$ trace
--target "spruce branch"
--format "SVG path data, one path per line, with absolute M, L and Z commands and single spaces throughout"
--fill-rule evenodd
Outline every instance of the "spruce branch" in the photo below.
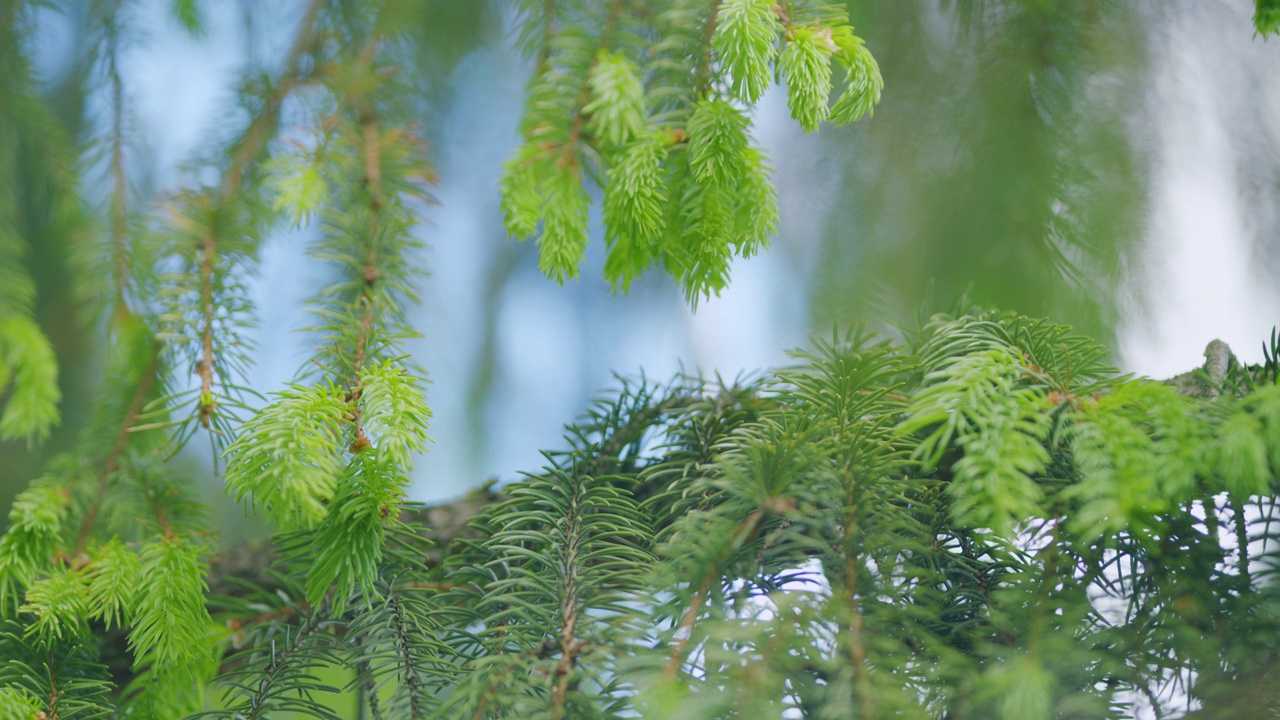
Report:
M 315 43 L 317 19 L 327 0 L 311 0 L 302 17 L 298 32 L 285 59 L 285 70 L 277 79 L 259 111 L 252 119 L 232 154 L 230 162 L 224 173 L 215 207 L 232 202 L 244 183 L 248 167 L 269 141 L 285 99 L 300 84 L 306 80 L 301 74 L 302 60 Z M 200 393 L 198 403 L 199 423 L 207 430 L 211 430 L 211 417 L 217 406 L 214 394 L 215 355 L 214 348 L 214 319 L 215 311 L 214 272 L 218 264 L 217 238 L 212 224 L 201 233 L 198 252 L 200 313 L 201 317 L 199 358 L 195 372 L 200 379 Z
M 142 372 L 122 419 L 114 441 L 107 455 L 103 460 L 93 500 L 82 521 L 72 559 L 79 558 L 84 552 L 89 537 L 108 492 L 115 480 L 121 457 L 126 450 L 131 433 L 138 420 L 156 377 L 161 349 L 153 344 L 149 353 L 147 363 Z
M 664 677 L 669 680 L 676 677 L 684 663 L 687 645 L 692 639 L 692 632 L 703 604 L 715 583 L 719 581 L 721 566 L 729 559 L 732 554 L 754 539 L 766 515 L 765 509 L 758 509 L 739 523 L 730 536 L 732 541 L 724 545 L 714 558 L 706 573 L 696 588 L 692 598 L 677 627 L 674 642 L 663 673 Z
M 704 26 L 701 45 L 702 47 L 695 76 L 697 83 L 697 93 L 700 99 L 708 95 L 711 89 L 713 44 L 717 29 L 720 10 L 723 0 L 712 0 Z
M 224 173 L 220 191 L 221 198 L 226 201 L 239 192 L 244 182 L 249 166 L 270 140 L 272 128 L 277 124 L 279 113 L 285 100 L 292 91 L 309 79 L 302 72 L 304 58 L 312 49 L 317 39 L 317 22 L 321 12 L 328 4 L 328 0 L 310 0 L 301 19 L 298 32 L 295 36 L 284 62 L 285 69 L 275 82 L 261 109 L 252 120 L 233 152 L 229 166 Z
M 128 183 L 124 160 L 125 130 L 125 102 L 123 82 L 118 65 L 119 43 L 119 30 L 112 21 L 109 26 L 108 39 L 107 68 L 111 90 L 111 114 L 110 169 L 112 180 L 112 191 L 109 208 L 110 226 L 113 248 L 115 279 L 114 287 L 116 312 L 125 312 L 125 295 L 131 271 L 128 224 Z
M 568 136 L 563 145 L 557 167 L 561 169 L 577 167 L 578 142 L 582 132 L 592 94 L 591 76 L 604 54 L 609 48 L 618 25 L 625 0 L 612 0 L 607 10 L 603 26 L 598 38 L 591 63 L 588 67 L 574 110 Z

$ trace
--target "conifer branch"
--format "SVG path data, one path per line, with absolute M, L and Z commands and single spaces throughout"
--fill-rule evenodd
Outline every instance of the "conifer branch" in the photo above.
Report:
M 582 508 L 579 501 L 583 486 L 579 478 L 579 488 L 574 494 L 575 503 L 568 508 L 564 533 L 565 547 L 561 548 L 564 556 L 561 573 L 560 602 L 561 627 L 559 636 L 560 658 L 554 671 L 555 680 L 551 704 L 553 720 L 563 720 L 570 681 L 580 644 L 575 633 L 580 608 L 579 599 L 580 590 L 578 586 L 580 539 L 583 529 L 581 525 Z
M 355 437 L 350 451 L 358 452 L 371 445 L 361 422 L 360 400 L 362 393 L 362 372 L 366 357 L 367 347 L 371 339 L 375 317 L 373 287 L 378 278 L 377 249 L 379 214 L 381 207 L 381 179 L 379 159 L 379 145 L 377 125 L 369 115 L 362 124 L 362 136 L 364 145 L 365 183 L 369 195 L 370 215 L 369 241 L 362 273 L 363 287 L 355 302 L 359 312 L 358 328 L 353 344 L 354 358 L 348 384 L 347 397 L 351 407 L 350 414 Z
M 315 26 L 321 10 L 328 4 L 328 0 L 311 0 L 301 19 L 298 32 L 285 59 L 285 70 L 277 80 L 262 109 L 251 121 L 243 137 L 233 153 L 231 161 L 225 173 L 220 191 L 221 200 L 225 201 L 240 191 L 249 165 L 270 140 L 272 128 L 276 123 L 284 101 L 295 88 L 306 80 L 301 74 L 303 57 L 311 50 L 316 37 Z
M 314 41 L 315 27 L 320 12 L 327 0 L 312 0 L 304 13 L 296 36 L 285 61 L 285 71 L 277 80 L 259 113 L 252 118 L 226 169 L 215 205 L 231 202 L 242 186 L 249 166 L 269 141 L 285 99 L 303 79 L 300 75 L 302 57 L 310 50 Z M 217 240 L 213 226 L 208 226 L 203 231 L 198 252 L 200 309 L 201 314 L 200 353 L 196 371 L 201 387 L 198 403 L 199 421 L 204 428 L 211 429 L 211 417 L 216 407 L 213 391 L 216 360 L 214 356 L 214 270 L 218 262 Z
M 555 12 L 555 0 L 543 0 L 543 18 L 542 37 L 536 61 L 533 76 L 538 77 L 545 71 L 551 55 L 552 43 L 556 33 Z
M 93 500 L 87 511 L 77 536 L 77 543 L 71 559 L 76 563 L 84 551 L 91 531 L 110 488 L 114 481 L 121 457 L 127 448 L 129 438 L 144 406 L 145 402 L 154 382 L 161 350 L 153 344 L 148 354 L 148 360 L 126 410 L 113 444 L 104 460 Z
M 846 519 L 846 547 L 850 547 L 847 551 L 845 573 L 845 597 L 849 598 L 850 605 L 849 632 L 850 656 L 862 717 L 875 718 L 875 705 L 868 673 L 866 644 L 864 636 L 863 616 L 858 585 L 860 558 L 857 552 L 853 552 L 847 539 L 857 535 L 856 505 L 850 509 Z
M 715 561 L 699 584 L 689 605 L 676 630 L 676 639 L 664 670 L 664 678 L 669 679 L 675 678 L 683 664 L 688 643 L 692 638 L 692 631 L 702 606 L 714 583 L 718 581 L 722 565 L 732 553 L 754 538 L 766 516 L 765 509 L 757 509 L 741 522 L 733 534 L 733 540 Z
M 130 273 L 130 254 L 128 244 L 128 218 L 127 211 L 128 185 L 124 162 L 125 127 L 125 108 L 123 83 L 118 66 L 118 31 L 114 27 L 110 37 L 110 47 L 108 55 L 108 67 L 111 89 L 112 119 L 110 167 L 112 180 L 112 193 L 109 212 L 114 255 L 115 285 L 114 289 L 116 312 L 125 312 L 125 294 Z
M 615 31 L 619 22 L 624 0 L 613 0 L 609 6 L 604 24 L 597 42 L 597 47 L 584 78 L 567 139 L 564 144 L 558 164 L 559 169 L 577 166 L 574 154 L 585 123 L 585 110 L 592 97 L 590 78 L 593 70 L 599 62 L 601 54 L 609 48 Z
M 197 371 L 201 381 L 201 390 L 199 398 L 199 408 L 200 422 L 206 429 L 210 428 L 211 415 L 216 406 L 213 394 L 214 370 L 213 325 L 214 320 L 213 273 L 217 261 L 215 236 L 212 228 L 207 228 L 203 234 L 199 256 L 200 288 L 200 306 L 203 324 L 200 332 L 201 344 L 201 353 Z
M 388 605 L 391 610 L 392 614 L 395 637 L 399 644 L 399 654 L 405 664 L 402 679 L 409 696 L 410 710 L 410 718 L 417 720 L 425 717 L 425 709 L 421 705 L 421 689 L 413 655 L 414 651 L 407 634 L 404 612 L 399 599 L 393 591 L 388 598 Z
M 367 656 L 361 655 L 355 664 L 357 678 L 363 678 L 359 683 L 359 701 L 362 706 L 360 715 L 363 719 L 363 707 L 367 707 L 369 711 L 369 719 L 374 720 L 382 720 L 381 701 L 378 694 L 378 686 L 371 674 L 372 664 Z M 358 653 L 362 644 L 357 641 L 354 647 Z
M 1228 499 L 1232 509 L 1238 556 L 1238 567 L 1240 590 L 1242 596 L 1246 595 L 1253 590 L 1253 583 L 1250 565 L 1249 536 L 1244 504 L 1240 498 L 1229 494 Z
M 723 0 L 712 0 L 703 32 L 702 43 L 702 48 L 696 72 L 699 99 L 708 95 L 710 89 L 713 46 L 713 39 L 716 29 L 719 10 Z

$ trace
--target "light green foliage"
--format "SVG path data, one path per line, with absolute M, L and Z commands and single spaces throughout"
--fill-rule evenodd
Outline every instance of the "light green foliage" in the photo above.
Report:
M 1008 352 L 994 349 L 957 359 L 953 364 L 926 375 L 924 390 L 915 397 L 902 431 L 933 428 L 914 452 L 927 469 L 934 467 L 954 441 L 964 449 L 964 457 L 954 464 L 955 478 L 949 489 L 956 499 L 954 514 L 960 523 L 978 527 L 992 527 L 1001 533 L 1037 514 L 1044 495 L 1033 479 L 1050 459 L 1044 444 L 1050 428 L 1049 407 L 1042 389 L 1019 384 L 1026 371 Z
M 730 185 L 743 175 L 746 164 L 744 160 L 749 144 L 747 135 L 748 121 L 730 102 L 720 100 L 707 100 L 698 104 L 688 122 L 689 146 L 689 162 L 695 178 L 709 185 L 722 186 Z
M 16 497 L 10 510 L 5 534 L 0 539 L 0 608 L 10 609 L 10 601 L 20 599 L 20 594 L 15 591 L 16 587 L 29 582 L 50 563 L 57 548 L 67 511 L 68 493 L 55 483 L 35 483 Z
M 592 134 L 608 146 L 621 147 L 642 133 L 646 125 L 646 114 L 644 104 L 644 89 L 638 68 L 626 57 L 618 53 L 602 53 L 596 60 L 588 76 L 588 83 L 591 99 L 582 109 L 589 118 L 588 124 Z
M 782 52 L 779 65 L 788 87 L 788 103 L 793 118 L 799 122 L 806 132 L 816 130 L 828 115 L 828 98 L 832 89 L 831 72 L 831 55 L 838 49 L 832 39 L 830 30 L 803 26 L 792 29 Z
M 313 388 L 297 387 L 277 393 L 277 399 L 244 424 L 237 439 L 227 450 L 227 464 L 224 476 L 228 491 L 235 499 L 251 501 L 254 508 L 283 528 L 313 527 L 327 514 L 326 506 L 332 499 L 344 465 L 342 444 L 343 426 L 349 415 L 349 406 L 338 390 L 318 386 Z
M 575 165 L 563 165 L 548 179 L 543 204 L 543 231 L 538 240 L 540 252 L 539 265 L 544 274 L 560 283 L 577 277 L 585 252 L 587 241 L 588 212 L 590 201 L 582 187 L 578 170 Z
M 269 182 L 276 195 L 272 205 L 273 210 L 285 213 L 295 225 L 304 225 L 310 222 L 313 216 L 328 203 L 330 193 L 328 184 L 324 178 L 317 158 L 308 156 L 300 147 L 297 152 L 275 156 L 267 169 Z
M 872 114 L 874 106 L 879 103 L 883 85 L 883 79 L 877 62 L 865 45 L 864 41 L 853 34 L 850 26 L 841 26 L 832 31 L 832 38 L 838 48 L 834 58 L 847 72 L 845 79 L 845 88 L 830 109 L 830 119 L 833 124 L 842 125 L 854 122 Z
M 0 720 L 30 720 L 37 717 L 43 706 L 38 698 L 33 695 L 24 688 L 18 687 L 5 687 L 0 689 Z
M 205 606 L 204 594 L 207 588 L 203 579 L 207 571 L 204 547 L 190 539 L 177 536 L 161 538 L 145 544 L 140 551 L 141 572 L 132 627 L 129 633 L 129 644 L 136 657 L 154 653 L 155 662 L 164 667 L 179 669 L 206 659 L 211 654 L 209 643 L 212 621 Z
M 980 311 L 938 316 L 885 340 L 866 330 L 835 334 L 794 355 L 794 365 L 730 384 L 682 375 L 664 387 L 637 380 L 593 405 L 542 470 L 434 509 L 403 502 L 415 455 L 425 450 L 430 411 L 405 343 L 422 273 L 416 228 L 433 177 L 416 119 L 424 74 L 406 71 L 428 51 L 404 20 L 425 12 L 476 12 L 484 3 L 376 3 L 308 3 L 282 65 L 246 76 L 229 144 L 194 164 L 189 185 L 138 199 L 128 161 L 127 98 L 117 69 L 128 15 L 112 2 L 92 8 L 85 66 L 100 68 L 110 113 L 106 223 L 77 257 L 77 297 L 94 299 L 107 350 L 83 434 L 15 501 L 0 549 L 0 714 L 56 718 L 309 717 L 437 718 L 980 718 L 1119 717 L 1140 697 L 1171 718 L 1178 697 L 1225 718 L 1275 714 L 1280 635 L 1274 580 L 1280 421 L 1274 338 L 1263 366 L 1231 366 L 1213 401 L 1117 373 L 1101 344 L 1045 320 Z M 661 264 L 694 303 L 726 287 L 731 263 L 765 247 L 779 220 L 768 160 L 751 139 L 750 112 L 776 76 L 787 82 L 789 107 L 805 131 L 870 115 L 883 87 L 878 67 L 838 4 L 809 0 L 653 0 L 649 3 L 521 0 L 519 40 L 535 57 L 520 146 L 506 166 L 501 207 L 512 234 L 538 237 L 541 270 L 561 282 L 582 272 L 594 190 L 602 194 L 607 280 L 624 291 L 645 269 Z M 22 2 L 0 28 L 0 395 L 8 392 L 0 435 L 33 439 L 48 433 L 57 399 L 50 346 L 32 319 L 35 294 L 15 220 L 18 154 L 44 117 L 17 33 L 33 5 Z M 259 407 L 245 388 L 245 329 L 253 315 L 245 284 L 266 231 L 281 222 L 313 226 L 310 254 L 330 278 L 310 302 L 316 348 L 293 385 Z M 203 505 L 173 459 L 197 433 L 208 433 L 231 495 L 274 523 L 273 565 L 242 571 L 233 541 L 215 566 Z M 1038 93 L 1053 64 L 1020 78 L 986 56 L 976 66 L 996 83 L 1033 79 L 1038 88 L 1018 101 L 1064 127 L 1078 126 Z M 52 216 L 69 227 L 83 201 L 73 181 L 50 177 Z M 1053 183 L 1040 195 L 1067 204 L 1045 236 L 1067 229 L 1081 183 Z M 1071 4 L 1004 3 L 999 17 L 1020 23 Z M 167 7 L 190 33 L 200 32 L 202 4 L 176 0 Z M 1068 146 L 1044 143 L 1054 168 L 1074 161 Z M 844 87 L 829 112 L 833 63 L 845 70 Z M 301 144 L 281 143 L 278 128 L 300 126 Z M 979 6 L 965 16 L 978 26 L 994 15 Z M 63 158 L 43 148 L 21 162 Z
M 769 0 L 725 0 L 720 6 L 717 15 L 713 46 L 729 72 L 734 97 L 748 104 L 756 104 L 772 81 L 772 65 L 777 53 L 778 36 L 783 28 Z
M 126 546 L 117 538 L 112 538 L 108 543 L 98 548 L 89 568 L 88 604 L 94 617 L 100 618 L 108 629 L 114 626 L 123 627 L 130 623 L 136 599 L 139 595 L 143 576 L 142 561 L 134 550 Z
M 83 573 L 62 567 L 31 584 L 26 593 L 26 603 L 19 608 L 19 613 L 30 613 L 36 617 L 27 627 L 26 634 L 45 644 L 60 640 L 72 640 L 86 632 L 89 610 L 86 578 Z
M 1273 384 L 1269 386 L 1264 386 L 1255 391 L 1244 403 L 1262 422 L 1265 441 L 1270 449 L 1271 472 L 1280 476 L 1280 385 Z
M 1273 468 L 1269 467 L 1269 455 L 1275 452 L 1274 447 L 1268 448 L 1261 419 L 1247 412 L 1240 410 L 1227 416 L 1218 430 L 1217 451 L 1213 459 L 1228 492 L 1237 499 L 1267 493 L 1274 477 Z
M 1081 473 L 1080 481 L 1063 493 L 1082 502 L 1080 509 L 1070 518 L 1074 530 L 1086 538 L 1100 538 L 1129 529 L 1146 529 L 1157 513 L 1165 512 L 1194 489 L 1195 478 L 1203 465 L 1202 450 L 1210 439 L 1205 425 L 1194 413 L 1194 405 L 1163 384 L 1134 382 L 1126 384 L 1098 399 L 1083 401 L 1081 409 L 1070 417 L 1070 448 Z
M 667 248 L 666 264 L 682 281 L 687 299 L 693 303 L 720 291 L 727 285 L 730 259 L 736 254 L 748 257 L 767 245 L 767 236 L 775 230 L 778 222 L 776 200 L 768 176 L 771 170 L 762 151 L 749 145 L 746 118 L 726 100 L 706 100 L 698 104 L 689 120 L 688 162 L 693 182 L 685 180 L 675 213 L 684 230 Z
M 539 57 L 522 123 L 523 141 L 505 165 L 500 190 L 505 227 L 516 238 L 537 237 L 542 272 L 559 282 L 577 277 L 587 243 L 590 195 L 584 183 L 601 182 L 604 199 L 603 226 L 608 249 L 603 273 L 614 289 L 625 291 L 646 269 L 659 264 L 681 284 L 691 304 L 726 287 L 731 259 L 754 254 L 777 228 L 776 194 L 763 153 L 748 142 L 749 113 L 779 71 L 789 79 L 792 112 L 809 131 L 826 119 L 833 52 L 851 75 L 837 118 L 846 123 L 867 113 L 880 96 L 879 69 L 846 23 L 844 10 L 823 1 L 781 5 L 762 0 L 731 0 L 715 3 L 692 0 L 662 0 L 642 9 L 623 3 L 587 4 L 580 24 L 562 31 L 556 21 L 559 5 L 526 4 L 523 37 Z
M 343 476 L 327 515 L 312 537 L 303 558 L 310 565 L 307 576 L 306 597 L 313 605 L 319 605 L 330 588 L 334 589 L 339 615 L 348 597 L 358 590 L 369 604 L 375 597 L 374 587 L 385 541 L 385 525 L 396 520 L 408 480 L 393 454 L 367 449 L 353 456 Z
M 537 231 L 541 215 L 543 199 L 538 163 L 540 152 L 535 146 L 528 144 L 520 147 L 514 155 L 505 162 L 501 185 L 501 208 L 505 225 L 509 232 L 518 237 L 528 237 L 534 235 Z
M 0 311 L 0 396 L 9 393 L 0 418 L 0 439 L 10 440 L 24 437 L 29 443 L 46 439 L 59 420 L 59 404 L 62 396 L 58 384 L 57 359 L 51 344 L 33 320 L 20 316 L 12 316 L 6 319 Z
M 632 279 L 638 276 L 655 258 L 666 229 L 666 204 L 669 200 L 667 186 L 662 165 L 668 156 L 672 142 L 669 134 L 652 132 L 639 139 L 622 152 L 610 169 L 604 202 L 604 212 L 608 250 L 604 272 L 613 287 L 627 289 Z
M 431 413 L 417 379 L 403 368 L 388 362 L 369 369 L 361 377 L 361 416 L 365 432 L 369 434 L 380 455 L 395 466 L 407 469 L 412 467 L 412 454 L 426 452 L 429 439 L 426 434 Z

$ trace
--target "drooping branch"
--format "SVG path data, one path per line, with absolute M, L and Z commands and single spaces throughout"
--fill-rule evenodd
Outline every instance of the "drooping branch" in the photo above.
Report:
M 215 207 L 233 201 L 242 187 L 250 164 L 268 143 L 277 124 L 284 101 L 293 90 L 306 79 L 302 75 L 302 61 L 315 42 L 315 31 L 319 13 L 326 3 L 322 0 L 312 0 L 304 13 L 296 36 L 285 61 L 285 69 L 266 98 L 261 109 L 252 119 L 233 153 L 219 189 Z M 211 425 L 211 417 L 216 407 L 213 391 L 216 362 L 213 337 L 216 312 L 214 294 L 214 275 L 218 262 L 218 252 L 215 228 L 210 226 L 202 233 L 197 254 L 200 280 L 199 294 L 201 319 L 199 359 L 196 370 L 201 386 L 198 407 L 200 424 L 208 430 Z
M 110 171 L 112 182 L 112 191 L 109 212 L 115 271 L 115 312 L 126 312 L 125 301 L 125 291 L 130 272 L 130 257 L 128 233 L 128 186 L 124 158 L 125 132 L 125 101 L 123 83 L 118 66 L 118 32 L 113 26 L 109 35 L 108 72 L 110 77 L 112 114 L 111 118 Z
M 148 359 L 123 417 L 114 442 L 103 462 L 94 498 L 83 520 L 78 534 L 76 548 L 71 559 L 74 563 L 85 550 L 88 538 L 109 490 L 114 481 L 121 457 L 127 447 L 130 434 L 137 422 L 155 380 L 160 353 L 158 347 L 152 346 Z
M 575 107 L 574 116 L 568 137 L 565 142 L 559 162 L 560 168 L 577 166 L 575 154 L 578 142 L 584 127 L 586 116 L 586 108 L 591 99 L 591 86 L 590 77 L 594 68 L 599 61 L 600 54 L 608 49 L 619 22 L 624 0 L 614 0 L 609 7 L 603 27 L 597 43 L 597 50 L 590 63 Z

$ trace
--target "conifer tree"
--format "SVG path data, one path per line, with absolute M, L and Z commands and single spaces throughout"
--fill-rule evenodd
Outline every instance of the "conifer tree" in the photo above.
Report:
M 13 503 L 0 545 L 0 718 L 339 717 L 344 695 L 368 718 L 1130 718 L 1140 707 L 1210 717 L 1251 717 L 1280 709 L 1274 517 L 1280 469 L 1280 340 L 1273 333 L 1261 365 L 1241 365 L 1221 342 L 1210 345 L 1205 366 L 1168 384 L 1118 374 L 1101 345 L 1051 321 L 963 306 L 890 340 L 862 327 L 816 340 L 787 366 L 731 383 L 682 374 L 665 385 L 630 379 L 590 408 L 540 470 L 437 509 L 405 502 L 409 471 L 429 441 L 423 370 L 404 351 L 423 267 L 415 233 L 436 179 L 416 116 L 420 77 L 398 72 L 421 48 L 406 27 L 422 0 L 309 0 L 281 63 L 244 77 L 233 132 L 171 189 L 144 199 L 130 181 L 129 98 L 119 66 L 131 36 L 128 0 L 95 0 L 89 13 L 93 58 L 111 109 L 98 137 L 108 192 L 96 199 L 80 185 L 77 158 L 37 95 L 29 57 L 35 2 L 0 1 L 0 438 L 41 443 L 60 419 L 55 351 L 36 319 L 19 193 L 38 177 L 54 222 L 75 242 L 76 293 L 108 353 L 90 417 L 72 450 L 58 455 Z M 750 110 L 776 81 L 785 84 L 789 113 L 805 132 L 870 116 L 883 90 L 878 66 L 839 5 L 811 0 L 523 0 L 518 39 L 533 63 L 519 145 L 506 163 L 500 198 L 508 231 L 537 242 L 541 271 L 559 283 L 580 274 L 593 192 L 601 197 L 608 281 L 620 291 L 655 265 L 672 275 L 692 305 L 726 287 L 731 259 L 763 251 L 779 222 L 767 157 L 750 136 Z M 247 386 L 248 276 L 270 231 L 290 222 L 319 231 L 309 253 L 332 271 L 309 303 L 317 349 L 290 385 L 261 398 Z M 267 554 L 219 540 L 194 487 L 170 459 L 195 442 L 210 444 L 225 491 L 276 531 Z M 202 4 L 171 0 L 172 15 L 185 32 L 203 32 Z M 1264 1 L 1258 1 L 1257 31 L 1275 31 Z M 285 117 L 305 131 L 284 138 Z

